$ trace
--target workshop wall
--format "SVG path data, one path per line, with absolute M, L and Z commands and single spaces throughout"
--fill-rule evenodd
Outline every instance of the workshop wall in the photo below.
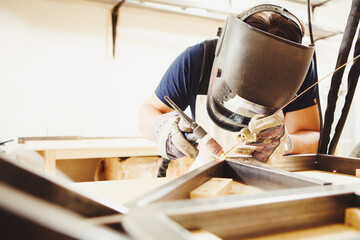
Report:
M 140 105 L 153 91 L 172 60 L 187 47 L 208 37 L 215 36 L 218 26 L 216 21 L 182 15 L 125 6 L 121 7 L 118 31 L 118 48 L 116 59 L 111 56 L 111 41 L 110 10 L 115 3 L 109 4 L 84 1 L 50 0 L 1 0 L 0 5 L 0 30 L 2 34 L 0 41 L 0 88 L 1 122 L 0 127 L 1 139 L 15 138 L 19 136 L 87 135 L 94 136 L 140 136 L 137 126 L 137 115 Z
M 222 26 L 224 21 L 135 7 L 125 4 L 121 7 L 118 28 L 118 41 L 116 58 L 112 58 L 110 11 L 116 2 L 73 0 L 0 0 L 0 119 L 0 140 L 14 139 L 18 137 L 31 136 L 79 135 L 84 136 L 141 136 L 137 126 L 137 115 L 139 106 L 153 91 L 167 68 L 174 58 L 188 46 L 215 35 L 218 26 Z M 327 21 L 332 27 L 341 29 L 345 26 L 350 0 L 344 1 L 332 1 L 316 9 L 314 21 Z M 341 35 L 329 39 L 317 41 L 317 48 L 320 78 L 334 69 Z M 345 149 L 339 152 L 347 154 L 350 148 L 360 141 L 358 119 L 360 108 L 356 102 L 358 90 L 341 142 Z M 330 78 L 321 85 L 322 103 L 325 107 Z M 295 13 L 302 12 L 302 18 L 305 11 L 296 10 Z

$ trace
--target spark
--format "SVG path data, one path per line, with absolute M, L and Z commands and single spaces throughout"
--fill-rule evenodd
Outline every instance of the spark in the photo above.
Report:
M 232 147 L 227 151 L 223 153 L 220 157 L 221 160 L 224 160 L 225 159 L 227 154 L 231 151 L 238 145 L 241 143 L 240 141 L 238 142 Z

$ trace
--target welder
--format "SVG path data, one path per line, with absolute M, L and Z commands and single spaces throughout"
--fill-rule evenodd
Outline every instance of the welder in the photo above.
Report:
M 175 59 L 166 72 L 152 95 L 142 105 L 139 112 L 139 127 L 144 137 L 156 141 L 162 158 L 174 160 L 185 156 L 196 159 L 191 169 L 198 167 L 212 160 L 208 151 L 192 139 L 188 139 L 184 133 L 193 131 L 164 99 L 166 95 L 182 110 L 190 107 L 192 118 L 201 126 L 226 150 L 241 142 L 234 151 L 242 155 L 250 155 L 259 162 L 268 164 L 286 154 L 316 153 L 319 138 L 320 122 L 318 103 L 318 92 L 315 86 L 289 104 L 281 111 L 276 111 L 300 93 L 307 89 L 316 82 L 314 66 L 312 59 L 314 51 L 313 47 L 302 44 L 305 29 L 301 21 L 285 8 L 270 4 L 261 4 L 235 16 L 229 16 L 215 38 L 206 40 L 188 48 Z

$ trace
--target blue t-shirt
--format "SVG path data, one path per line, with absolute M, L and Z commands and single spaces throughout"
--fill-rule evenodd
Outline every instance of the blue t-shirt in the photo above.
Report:
M 168 97 L 184 111 L 189 105 L 190 107 L 193 119 L 195 119 L 195 105 L 202 66 L 204 51 L 204 42 L 189 47 L 177 57 L 167 70 L 156 89 L 155 93 L 159 99 L 169 106 L 167 102 L 164 98 L 164 96 L 170 96 Z M 316 86 L 315 86 L 303 94 L 283 109 L 284 113 L 303 109 L 312 106 L 316 104 L 317 94 Z M 297 93 L 299 94 L 311 86 L 316 83 L 314 65 L 311 61 L 311 65 L 302 85 Z

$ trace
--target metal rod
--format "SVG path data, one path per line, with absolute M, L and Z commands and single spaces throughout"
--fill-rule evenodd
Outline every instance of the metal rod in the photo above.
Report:
M 279 113 L 282 109 L 292 102 L 303 94 L 322 81 L 332 74 L 336 72 L 342 68 L 344 67 L 351 62 L 356 60 L 356 59 L 360 57 L 360 53 L 359 55 L 337 68 L 315 83 L 302 92 L 292 99 L 287 103 L 277 110 L 274 114 L 275 114 Z
M 193 127 L 194 123 L 194 121 L 189 117 L 174 103 L 168 96 L 164 96 L 164 98 L 178 114 L 182 116 L 181 117 L 185 120 L 186 120 L 187 123 L 190 124 L 191 128 L 194 129 Z

